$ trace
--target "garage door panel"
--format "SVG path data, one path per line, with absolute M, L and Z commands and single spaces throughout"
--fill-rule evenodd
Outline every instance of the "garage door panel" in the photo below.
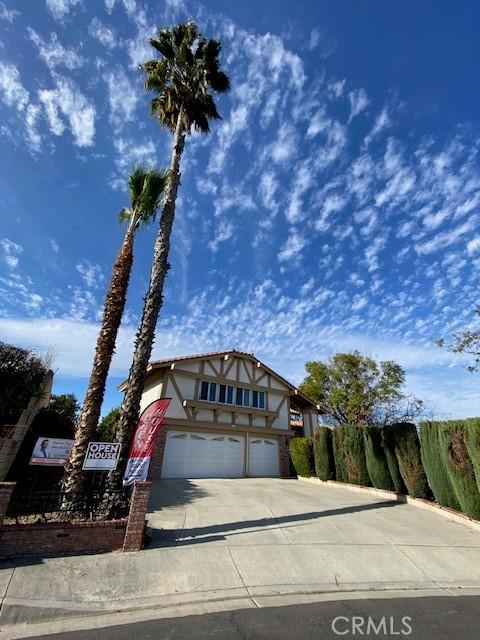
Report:
M 249 443 L 249 468 L 248 475 L 253 476 L 279 476 L 278 455 L 278 440 L 255 437 L 251 437 Z
M 162 468 L 162 478 L 196 478 L 219 477 L 242 477 L 244 473 L 244 449 L 245 439 L 241 436 L 230 436 L 218 434 L 175 432 L 168 432 L 167 437 Z

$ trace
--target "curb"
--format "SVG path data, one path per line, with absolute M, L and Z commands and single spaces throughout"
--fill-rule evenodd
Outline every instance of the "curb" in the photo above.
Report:
M 383 498 L 405 504 L 410 504 L 417 507 L 437 514 L 451 521 L 468 526 L 476 531 L 480 532 L 480 522 L 471 518 L 466 515 L 447 507 L 442 506 L 434 502 L 424 499 L 416 498 L 386 490 L 340 482 L 330 480 L 324 481 L 316 477 L 306 477 L 298 476 L 298 480 L 311 483 L 346 489 L 355 492 L 367 494 Z

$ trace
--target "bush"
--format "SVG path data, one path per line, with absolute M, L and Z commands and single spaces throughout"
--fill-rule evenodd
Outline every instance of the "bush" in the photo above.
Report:
M 337 482 L 348 482 L 348 477 L 345 465 L 344 454 L 344 431 L 342 427 L 338 427 L 333 429 L 333 449 L 334 455 L 335 475 Z
M 438 432 L 439 423 L 427 422 L 420 425 L 421 458 L 429 485 L 438 504 L 460 510 L 460 505 L 456 497 L 445 463 L 444 458 L 440 451 L 439 430 Z
M 453 490 L 463 513 L 474 519 L 480 519 L 480 495 L 477 485 L 473 465 L 468 452 L 465 437 L 466 425 L 465 421 L 450 421 L 440 423 L 438 429 L 441 455 L 442 455 Z
M 384 451 L 387 464 L 394 488 L 395 492 L 401 494 L 408 494 L 407 489 L 403 481 L 395 451 L 394 435 L 392 430 L 388 427 L 384 427 L 382 430 L 382 435 Z
M 318 427 L 315 431 L 313 441 L 313 446 L 315 469 L 316 474 L 318 478 L 325 481 L 335 479 L 335 468 L 332 438 L 332 430 L 327 427 Z
M 377 427 L 369 427 L 363 429 L 364 444 L 366 464 L 369 476 L 374 487 L 379 489 L 394 490 L 394 486 L 392 478 L 390 474 L 383 444 L 383 439 L 382 430 Z
M 115 438 L 117 423 L 119 418 L 120 412 L 120 407 L 116 407 L 111 410 L 107 415 L 102 418 L 97 428 L 97 436 L 99 441 L 109 442 L 113 442 Z
M 394 439 L 394 447 L 401 475 L 409 494 L 414 497 L 419 498 L 429 498 L 431 494 L 421 460 L 419 440 L 415 425 L 410 423 L 397 423 L 388 428 L 392 430 L 392 435 Z
M 335 464 L 337 475 L 337 480 L 344 482 L 366 486 L 370 486 L 371 482 L 366 465 L 363 435 L 363 428 L 352 425 L 343 425 L 334 430 L 334 444 Z
M 467 449 L 472 463 L 476 479 L 478 489 L 480 492 L 480 418 L 473 418 L 467 420 L 465 437 Z
M 315 475 L 315 469 L 313 453 L 313 445 L 312 438 L 300 437 L 293 437 L 289 443 L 289 447 L 291 459 L 297 475 L 304 477 L 309 477 Z

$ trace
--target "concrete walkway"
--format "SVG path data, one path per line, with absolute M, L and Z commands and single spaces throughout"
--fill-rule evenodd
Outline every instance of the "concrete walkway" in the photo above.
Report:
M 480 535 L 471 529 L 409 505 L 394 503 L 342 489 L 279 479 L 241 479 L 237 480 L 166 480 L 155 483 L 149 517 L 151 542 L 148 548 L 139 553 L 57 558 L 0 565 L 0 591 L 4 599 L 0 619 L 4 623 L 34 621 L 94 613 L 231 599 L 244 601 L 284 594 L 337 593 L 371 590 L 425 590 L 480 589 Z

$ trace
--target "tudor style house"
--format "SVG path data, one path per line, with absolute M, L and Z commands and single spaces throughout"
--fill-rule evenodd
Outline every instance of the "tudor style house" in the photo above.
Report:
M 261 362 L 254 355 L 232 350 L 155 361 L 150 363 L 142 397 L 141 410 L 158 398 L 172 398 L 164 420 L 164 427 L 157 442 L 151 461 L 150 478 L 180 478 L 266 476 L 290 476 L 288 441 L 295 434 L 312 435 L 317 422 L 318 406 L 277 373 Z M 125 390 L 125 382 L 119 389 Z

